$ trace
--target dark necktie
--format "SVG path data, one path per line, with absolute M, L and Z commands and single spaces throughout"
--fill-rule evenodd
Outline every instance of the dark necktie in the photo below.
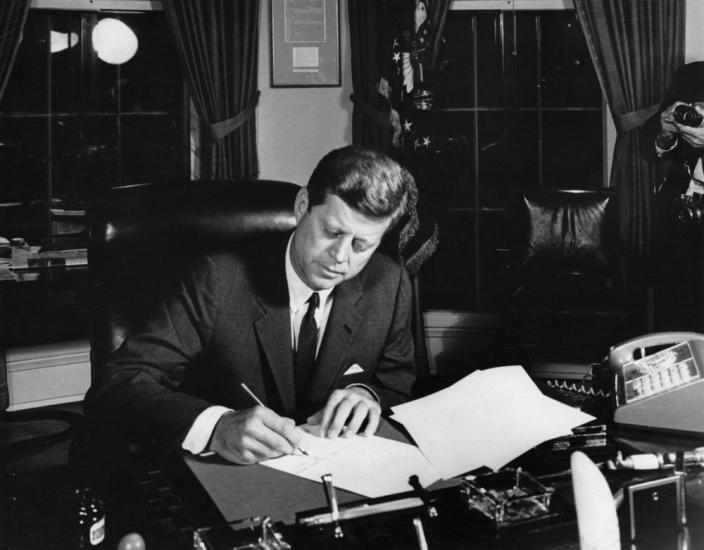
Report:
M 314 314 L 319 304 L 319 294 L 314 292 L 308 300 L 308 308 L 306 313 L 302 320 L 298 338 L 298 344 L 295 357 L 294 369 L 297 407 L 301 407 L 304 401 L 307 392 L 309 379 L 315 360 L 318 328 L 316 323 Z

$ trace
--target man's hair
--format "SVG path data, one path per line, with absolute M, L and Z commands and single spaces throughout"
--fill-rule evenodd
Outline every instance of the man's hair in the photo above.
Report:
M 408 197 L 411 175 L 393 159 L 381 152 L 355 146 L 347 146 L 330 152 L 323 157 L 314 170 L 307 184 L 309 207 L 323 204 L 329 194 L 336 195 L 352 208 L 367 216 L 377 218 L 392 217 L 393 223 L 403 214 Z

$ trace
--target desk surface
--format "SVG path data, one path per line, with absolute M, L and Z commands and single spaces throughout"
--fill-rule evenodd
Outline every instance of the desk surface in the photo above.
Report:
M 274 521 L 280 521 L 290 524 L 295 522 L 295 512 L 325 507 L 327 502 L 322 484 L 259 465 L 240 466 L 229 463 L 218 457 L 201 458 L 190 456 L 185 458 L 185 463 L 209 495 L 226 521 L 232 521 L 255 516 L 269 516 Z M 400 441 L 408 441 L 401 433 L 383 420 L 377 435 Z M 336 493 L 341 504 L 361 500 L 362 496 L 338 489 Z
M 217 513 L 210 516 L 210 525 L 261 515 L 267 515 L 286 524 L 281 526 L 286 538 L 295 548 L 307 548 L 314 543 L 316 548 L 336 547 L 330 533 L 320 529 L 316 535 L 320 540 L 311 539 L 311 531 L 293 525 L 296 512 L 328 507 L 322 485 L 261 466 L 235 466 L 216 459 L 197 459 L 188 457 L 185 461 L 188 469 L 208 492 Z M 456 506 L 439 520 L 424 519 L 430 548 L 469 548 L 557 550 L 580 549 L 576 520 L 568 517 L 555 525 L 546 525 L 531 531 L 502 532 L 498 537 L 464 510 Z M 619 509 L 622 547 L 631 550 L 648 550 L 704 548 L 704 468 L 688 473 L 686 484 L 688 527 L 683 531 L 659 527 L 659 518 L 649 520 L 653 526 L 647 538 L 632 546 L 626 528 L 627 522 L 624 505 Z M 373 538 L 347 543 L 349 548 L 408 548 L 415 540 L 410 517 L 392 519 L 387 517 L 381 529 L 389 532 L 383 535 L 373 531 L 378 525 L 363 535 Z M 703 444 L 704 440 L 649 433 L 614 431 L 616 442 L 624 448 L 648 451 L 690 449 Z M 606 476 L 614 492 L 625 482 L 650 478 L 658 473 L 625 471 L 607 472 Z M 553 488 L 565 502 L 572 502 L 571 477 L 567 475 L 542 477 L 542 481 Z M 340 503 L 365 500 L 357 495 L 339 491 Z M 380 433 L 397 439 L 402 436 L 387 426 Z M 189 496 L 185 494 L 184 501 L 188 507 Z M 202 517 L 195 525 L 204 526 Z

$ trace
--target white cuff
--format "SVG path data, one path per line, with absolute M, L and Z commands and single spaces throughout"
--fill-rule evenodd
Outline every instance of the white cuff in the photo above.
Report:
M 212 454 L 210 453 L 204 453 L 216 425 L 220 418 L 226 413 L 233 410 L 222 406 L 211 406 L 200 413 L 193 423 L 181 445 L 182 449 L 197 455 L 202 454 Z
M 673 150 L 678 145 L 679 141 L 677 137 L 675 136 L 672 146 L 666 149 L 659 147 L 656 140 L 655 146 L 656 154 L 659 158 L 663 156 L 667 153 Z

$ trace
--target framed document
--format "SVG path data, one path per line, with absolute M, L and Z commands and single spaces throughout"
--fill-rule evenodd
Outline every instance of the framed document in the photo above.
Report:
M 270 0 L 271 14 L 271 87 L 340 86 L 339 0 Z

